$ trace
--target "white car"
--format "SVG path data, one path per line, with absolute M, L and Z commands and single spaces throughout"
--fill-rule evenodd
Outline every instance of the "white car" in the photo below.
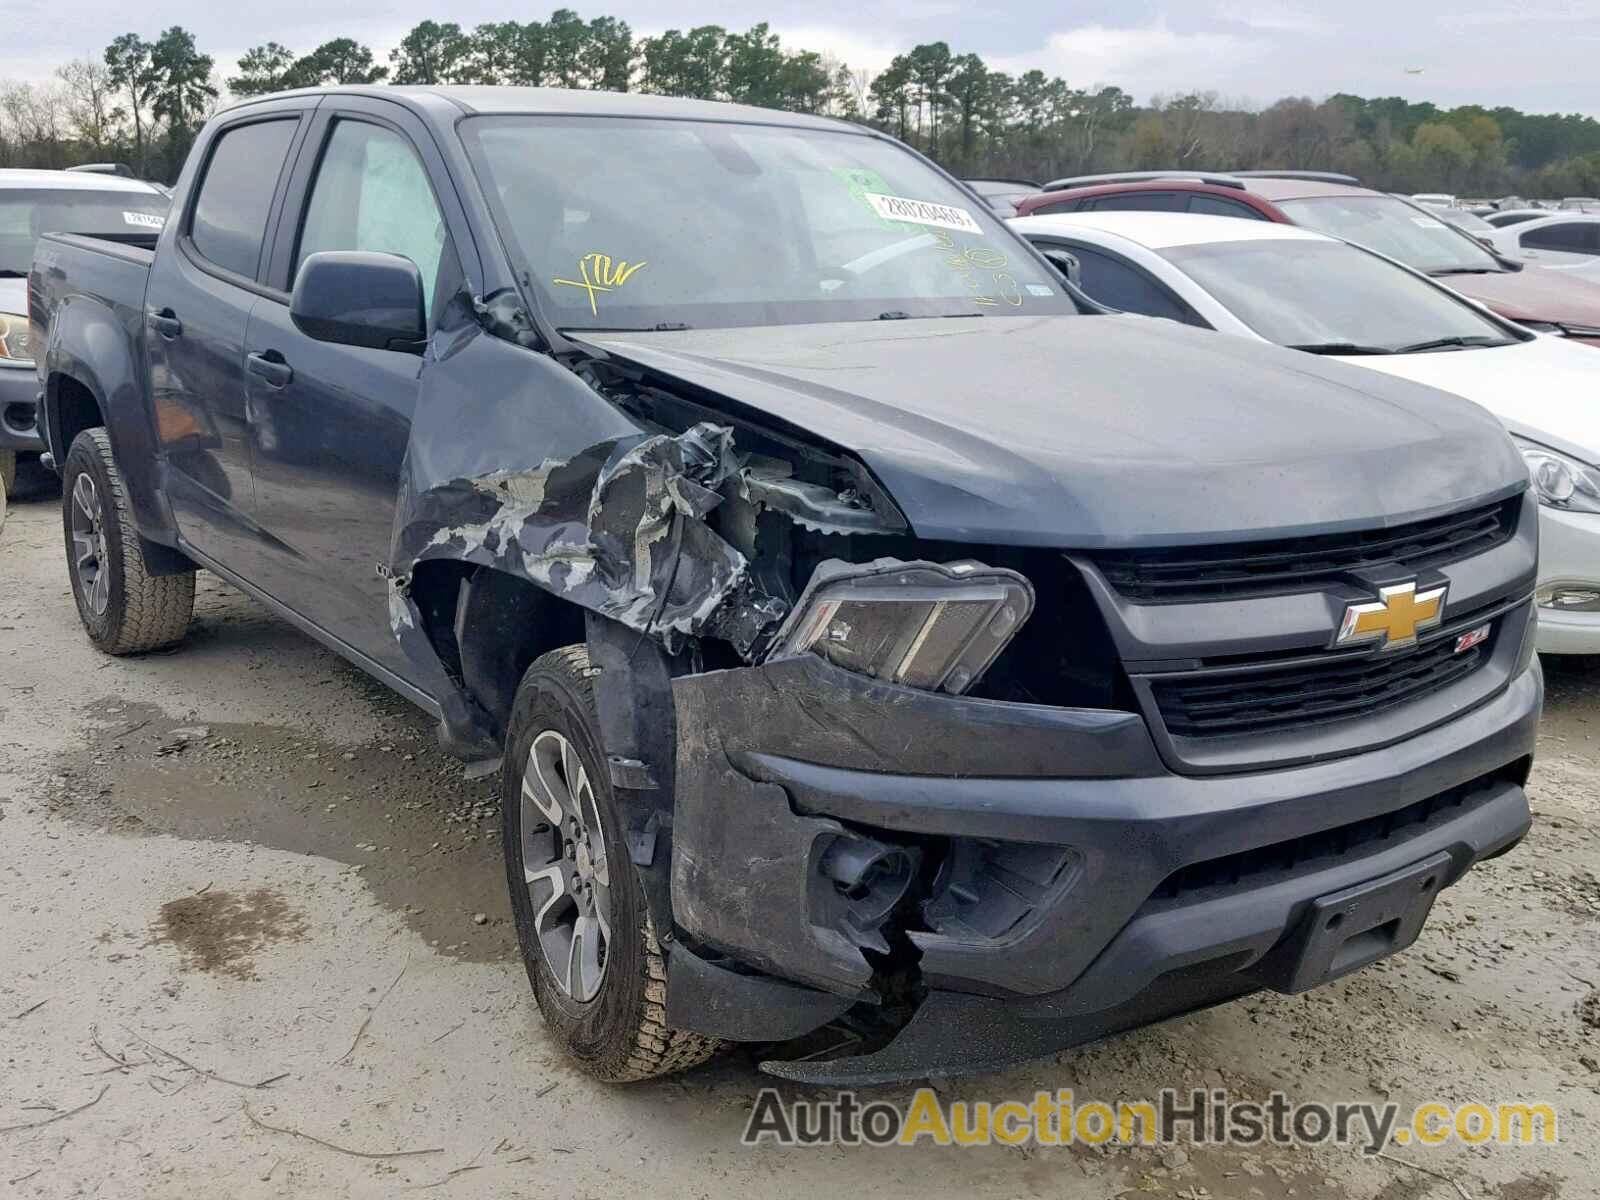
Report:
M 1533 219 L 1516 222 L 1479 235 L 1485 238 L 1504 256 L 1547 267 L 1573 271 L 1585 278 L 1600 283 L 1600 213 L 1563 212 L 1545 214 Z
M 1502 228 L 1517 224 L 1550 216 L 1552 210 L 1540 208 L 1518 207 L 1519 208 L 1502 209 L 1486 214 L 1483 219 L 1494 228 Z
M 1600 654 L 1600 369 L 1600 355 L 1560 337 L 1531 333 L 1419 273 L 1376 253 L 1301 227 L 1223 217 L 1153 212 L 1092 212 L 1015 219 L 1013 226 L 1046 252 L 1067 250 L 1077 261 L 1079 285 L 1090 297 L 1111 308 L 1275 343 L 1429 384 L 1481 403 L 1505 423 L 1528 463 L 1541 513 L 1541 550 L 1536 596 L 1539 619 L 1538 648 L 1545 653 Z

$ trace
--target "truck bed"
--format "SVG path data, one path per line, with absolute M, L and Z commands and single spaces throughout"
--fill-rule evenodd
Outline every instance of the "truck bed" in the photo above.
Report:
M 144 298 L 158 234 L 143 234 L 114 238 L 72 234 L 46 234 L 37 241 L 29 284 L 30 324 L 43 345 L 43 332 L 51 329 L 55 313 L 66 300 L 98 310 L 102 322 L 108 315 L 123 331 L 125 343 L 137 361 L 142 359 Z M 55 445 L 47 420 L 44 428 L 49 448 L 59 461 L 67 447 Z

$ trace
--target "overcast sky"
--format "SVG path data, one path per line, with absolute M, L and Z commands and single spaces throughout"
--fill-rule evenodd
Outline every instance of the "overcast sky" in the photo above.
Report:
M 1201 89 L 1260 104 L 1289 94 L 1319 97 L 1338 91 L 1428 99 L 1446 105 L 1468 103 L 1600 115 L 1600 0 L 1539 0 L 1514 7 L 1506 0 L 1348 0 L 1338 6 L 1279 0 L 1202 0 L 1165 4 L 1141 0 L 1014 0 L 1006 4 L 913 0 L 861 4 L 858 0 L 680 0 L 664 22 L 660 0 L 615 0 L 602 4 L 572 4 L 586 18 L 608 13 L 626 19 L 639 34 L 712 22 L 740 30 L 765 19 L 791 47 L 831 51 L 855 67 L 879 68 L 895 53 L 922 41 L 945 40 L 956 53 L 976 51 L 996 70 L 1042 69 L 1080 87 L 1101 82 L 1120 84 L 1142 102 L 1157 93 Z M 98 54 L 113 36 L 132 29 L 149 38 L 174 22 L 190 29 L 226 75 L 241 52 L 270 38 L 302 52 L 331 37 L 350 36 L 384 54 L 414 22 L 430 17 L 471 26 L 482 21 L 546 16 L 547 8 L 473 0 L 441 4 L 427 0 L 267 0 L 253 3 L 161 2 L 131 5 L 110 0 L 0 0 L 10 35 L 0 53 L 0 78 L 41 79 L 66 58 Z

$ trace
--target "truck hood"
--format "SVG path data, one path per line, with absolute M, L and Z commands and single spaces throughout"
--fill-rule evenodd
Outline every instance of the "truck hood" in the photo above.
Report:
M 1514 433 L 1593 464 L 1600 463 L 1600 404 L 1596 404 L 1596 386 L 1600 381 L 1600 362 L 1592 349 L 1555 336 L 1538 336 L 1527 342 L 1508 346 L 1351 359 L 1352 363 L 1447 390 L 1474 401 L 1491 411 Z
M 580 334 L 580 341 L 654 374 L 715 393 L 731 414 L 777 420 L 849 451 L 867 464 L 923 538 L 1076 548 L 1200 543 L 1383 526 L 1429 516 L 1526 486 L 1526 469 L 1500 426 L 1483 410 L 1432 388 L 1270 346 L 1138 316 L 962 318 L 665 332 Z

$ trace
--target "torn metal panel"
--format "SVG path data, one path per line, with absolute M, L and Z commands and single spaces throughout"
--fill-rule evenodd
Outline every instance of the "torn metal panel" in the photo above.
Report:
M 502 469 L 443 483 L 415 499 L 412 521 L 400 532 L 392 566 L 397 580 L 404 580 L 418 563 L 438 557 L 481 564 L 519 575 L 589 611 L 673 643 L 681 636 L 722 636 L 747 649 L 785 614 L 785 607 L 753 585 L 746 557 L 711 529 L 704 519 L 724 498 L 719 490 L 740 470 L 729 428 L 704 422 L 675 437 L 663 434 L 599 443 L 568 459 L 552 459 L 525 470 Z M 392 628 L 403 635 L 408 614 L 391 606 Z
M 784 464 L 763 464 L 745 471 L 740 478 L 740 496 L 751 503 L 781 513 L 803 527 L 822 534 L 886 534 L 903 532 L 903 525 L 889 524 L 874 506 L 869 496 L 854 490 L 839 492 L 820 484 L 793 478 L 791 465 Z

